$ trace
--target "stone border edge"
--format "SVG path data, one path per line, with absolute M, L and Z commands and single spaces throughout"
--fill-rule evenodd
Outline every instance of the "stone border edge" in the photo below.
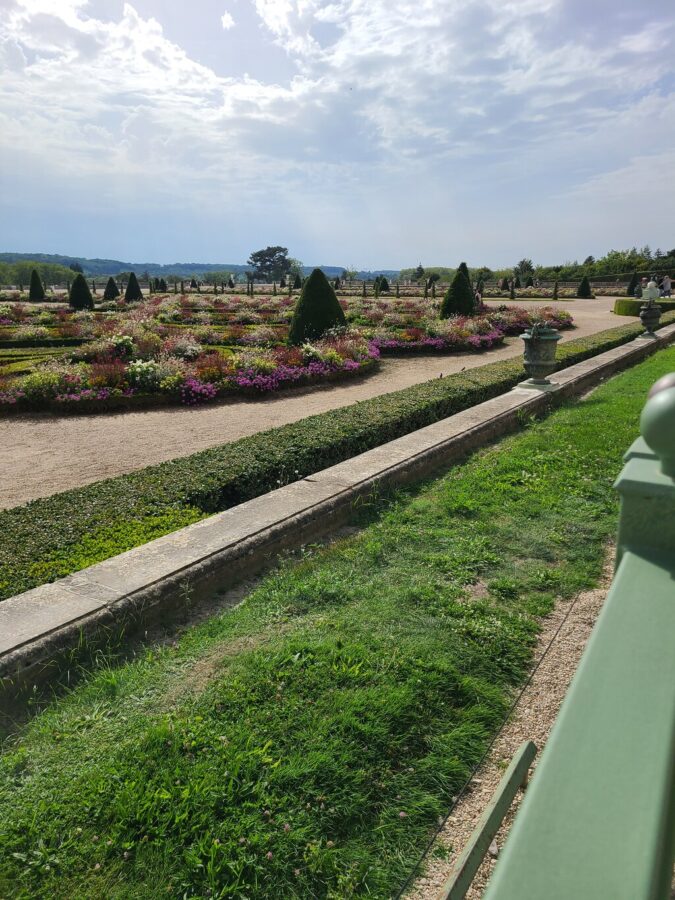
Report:
M 675 337 L 675 324 L 659 330 L 657 340 L 637 339 L 554 373 L 554 390 L 541 392 L 523 386 L 300 480 L 191 525 L 54 583 L 0 602 L 0 625 L 11 632 L 12 618 L 26 617 L 25 608 L 33 594 L 59 588 L 84 598 L 88 593 L 109 594 L 90 611 L 50 624 L 27 639 L 20 638 L 0 651 L 0 714 L 14 710 L 36 686 L 53 681 L 77 656 L 78 648 L 104 646 L 111 636 L 130 635 L 156 623 L 175 626 L 188 613 L 192 603 L 231 589 L 273 565 L 280 552 L 295 549 L 330 533 L 347 521 L 355 504 L 377 492 L 426 477 L 439 467 L 456 461 L 498 437 L 517 429 L 523 418 L 548 409 L 584 391 L 668 345 Z M 199 537 L 199 530 L 212 523 L 231 528 L 235 518 L 272 507 L 270 521 L 222 544 L 128 591 L 115 591 L 96 580 L 96 571 L 104 567 L 107 573 L 116 571 L 122 583 L 134 561 L 161 545 L 166 555 L 179 557 L 186 544 Z M 311 484 L 319 487 L 317 499 L 295 499 L 296 511 L 274 517 L 274 503 L 284 509 L 291 497 L 312 491 Z

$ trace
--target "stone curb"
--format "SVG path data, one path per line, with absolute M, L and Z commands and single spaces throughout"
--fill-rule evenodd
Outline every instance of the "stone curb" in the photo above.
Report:
M 656 340 L 637 339 L 556 373 L 554 390 L 542 391 L 521 385 L 504 394 L 321 471 L 71 575 L 0 602 L 0 710 L 12 707 L 21 692 L 54 676 L 85 641 L 94 645 L 114 633 L 130 632 L 157 622 L 168 624 L 183 616 L 191 603 L 221 593 L 268 567 L 282 550 L 295 549 L 330 532 L 348 519 L 355 502 L 379 491 L 417 479 L 516 428 L 531 415 L 585 390 L 617 371 L 643 359 L 675 338 L 675 324 L 661 329 Z

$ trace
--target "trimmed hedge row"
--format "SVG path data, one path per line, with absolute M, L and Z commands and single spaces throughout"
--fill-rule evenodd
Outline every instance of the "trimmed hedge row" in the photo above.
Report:
M 525 377 L 520 358 L 493 363 L 317 415 L 182 458 L 55 495 L 0 512 L 0 600 L 73 572 L 219 511 L 303 477 L 505 392 Z M 639 324 L 631 324 L 565 343 L 558 350 L 560 369 L 627 342 L 643 331 Z M 675 322 L 675 312 L 663 318 Z
M 641 299 L 624 298 L 615 300 L 614 309 L 614 314 L 624 316 L 639 316 L 640 310 L 645 301 Z M 675 310 L 675 300 L 659 299 L 656 302 L 661 308 L 664 313 L 671 310 Z

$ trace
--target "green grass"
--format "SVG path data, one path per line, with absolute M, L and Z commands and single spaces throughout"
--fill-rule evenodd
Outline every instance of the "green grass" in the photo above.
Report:
M 496 362 L 298 421 L 176 460 L 37 500 L 24 506 L 0 511 L 0 600 L 105 559 L 197 520 L 351 457 L 504 392 L 524 377 L 520 359 Z M 631 324 L 565 343 L 557 350 L 561 367 L 629 341 L 643 329 Z M 75 458 L 64 461 L 64 465 L 77 466 Z
M 240 606 L 191 629 L 175 645 L 150 649 L 118 668 L 106 661 L 77 688 L 43 712 L 7 743 L 0 761 L 0 896 L 27 898 L 152 898 L 156 897 L 307 898 L 390 897 L 407 874 L 434 825 L 481 756 L 528 669 L 539 620 L 554 603 L 598 582 L 607 541 L 616 531 L 617 501 L 612 487 L 624 451 L 636 435 L 639 414 L 651 383 L 675 366 L 675 349 L 668 349 L 600 387 L 587 400 L 567 406 L 416 489 L 382 499 L 361 511 L 363 531 L 326 548 L 311 548 L 264 579 Z

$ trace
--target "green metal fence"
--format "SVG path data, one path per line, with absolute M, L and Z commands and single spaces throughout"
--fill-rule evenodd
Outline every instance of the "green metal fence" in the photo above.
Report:
M 642 436 L 626 454 L 626 464 L 616 485 L 621 498 L 617 567 L 609 594 L 485 894 L 485 900 L 662 900 L 669 898 L 675 850 L 675 373 L 655 384 L 641 418 Z

